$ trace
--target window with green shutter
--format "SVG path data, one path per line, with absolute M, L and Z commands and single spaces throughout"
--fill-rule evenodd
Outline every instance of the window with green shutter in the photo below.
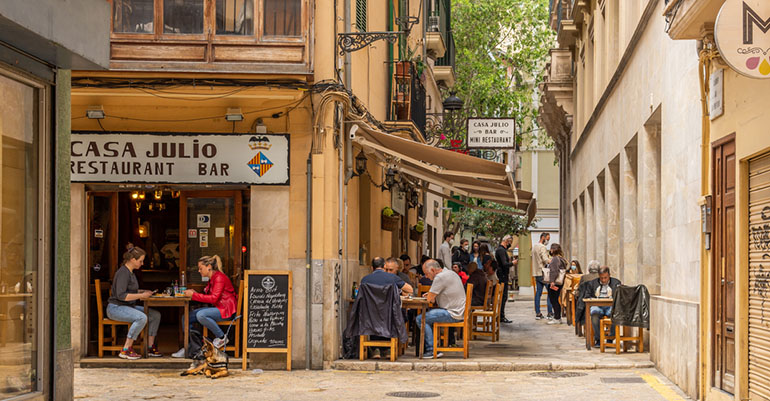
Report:
M 356 0 L 356 29 L 360 32 L 367 32 L 367 0 Z

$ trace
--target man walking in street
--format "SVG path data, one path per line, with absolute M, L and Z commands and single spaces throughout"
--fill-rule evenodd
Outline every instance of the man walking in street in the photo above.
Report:
M 510 269 L 515 264 L 511 261 L 507 251 L 512 243 L 512 235 L 505 235 L 495 252 L 495 256 L 498 266 L 497 274 L 500 281 L 503 285 L 501 308 L 501 314 L 500 321 L 503 323 L 509 323 L 513 322 L 506 318 L 505 313 L 505 308 L 508 297 L 508 286 Z
M 451 267 L 452 263 L 452 253 L 451 246 L 453 242 L 454 238 L 454 233 L 450 231 L 446 231 L 443 236 L 443 241 L 439 248 L 438 253 L 438 259 L 441 259 L 445 267 Z
M 542 268 L 547 266 L 551 259 L 549 255 L 549 252 L 546 246 L 550 240 L 550 234 L 546 232 L 540 234 L 540 241 L 534 245 L 532 249 L 532 263 L 531 267 L 532 273 L 532 277 L 534 277 L 536 287 L 535 292 L 534 305 L 537 321 L 543 318 L 540 308 L 540 301 L 545 285 L 543 281 L 543 273 Z M 553 314 L 552 305 L 549 298 L 547 300 L 547 309 L 549 319 Z

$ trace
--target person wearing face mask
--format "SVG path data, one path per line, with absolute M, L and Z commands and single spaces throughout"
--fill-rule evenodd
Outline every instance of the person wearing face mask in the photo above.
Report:
M 531 273 L 535 283 L 535 288 L 534 307 L 536 315 L 536 319 L 539 320 L 543 318 L 540 308 L 542 307 L 540 301 L 545 285 L 543 278 L 543 269 L 550 263 L 551 259 L 548 249 L 546 247 L 550 239 L 550 234 L 546 232 L 540 234 L 540 238 L 539 242 L 533 245 L 531 258 L 532 257 Z M 549 320 L 553 315 L 553 309 L 550 300 L 547 300 L 547 308 Z
M 571 310 L 568 306 L 567 294 L 569 290 L 576 290 L 581 281 L 581 277 L 583 276 L 580 264 L 577 260 L 572 260 L 565 276 L 564 282 L 559 299 L 563 309 L 565 317 L 567 318 L 567 322 L 571 322 L 571 316 L 567 316 Z
M 481 269 L 482 263 L 482 258 L 483 256 L 480 249 L 480 242 L 475 240 L 472 244 L 472 247 L 469 253 L 469 262 L 475 262 L 478 269 Z
M 507 252 L 513 241 L 511 235 L 505 235 L 497 249 L 495 251 L 495 258 L 498 265 L 497 275 L 500 281 L 503 285 L 502 289 L 501 314 L 500 321 L 503 323 L 511 323 L 513 322 L 506 318 L 505 309 L 508 297 L 508 285 L 510 268 L 514 266 L 515 263 L 510 258 Z
M 454 240 L 454 233 L 450 231 L 446 231 L 443 236 L 443 241 L 439 248 L 438 253 L 438 259 L 441 259 L 445 267 L 446 266 L 451 266 L 452 260 L 452 252 L 451 247 Z
M 468 248 L 469 241 L 466 239 L 462 239 L 460 242 L 460 246 L 457 251 L 453 253 L 453 258 L 452 256 L 453 261 L 459 262 L 462 269 L 466 271 L 471 258 Z

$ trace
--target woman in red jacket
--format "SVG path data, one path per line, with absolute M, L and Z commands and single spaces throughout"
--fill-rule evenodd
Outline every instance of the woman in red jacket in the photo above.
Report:
M 205 256 L 198 260 L 198 270 L 202 277 L 209 277 L 209 282 L 202 294 L 189 289 L 183 293 L 194 301 L 210 304 L 214 307 L 205 307 L 194 310 L 190 313 L 189 323 L 192 327 L 195 322 L 202 324 L 215 336 L 213 343 L 215 347 L 220 348 L 226 344 L 227 340 L 224 332 L 216 323 L 236 316 L 237 295 L 230 280 L 221 270 L 221 259 L 216 255 L 211 257 Z M 181 349 L 172 356 L 179 357 L 184 357 L 185 350 Z

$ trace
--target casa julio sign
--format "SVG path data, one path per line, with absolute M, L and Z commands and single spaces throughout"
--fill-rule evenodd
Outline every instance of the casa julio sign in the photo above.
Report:
M 467 143 L 467 148 L 486 149 L 515 148 L 515 124 L 513 119 L 497 118 L 469 118 L 467 122 L 467 130 L 468 134 Z
M 289 134 L 167 134 L 124 132 L 74 132 L 71 136 L 71 182 L 102 182 L 205 184 L 289 185 Z
M 770 78 L 770 1 L 764 0 L 726 0 L 720 11 L 715 24 L 715 40 L 722 57 L 732 69 L 741 74 L 753 78 Z

